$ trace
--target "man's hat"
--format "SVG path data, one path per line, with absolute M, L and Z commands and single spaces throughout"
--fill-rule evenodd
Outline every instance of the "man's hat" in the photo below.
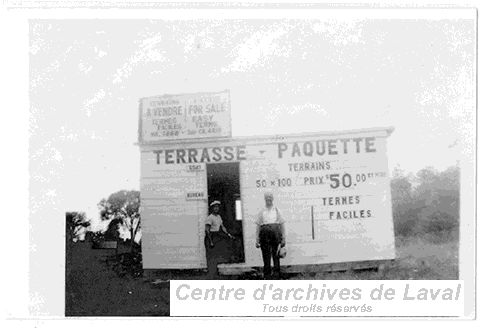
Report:
M 221 205 L 221 202 L 217 200 L 213 201 L 210 205 L 210 207 L 212 207 L 216 205 Z

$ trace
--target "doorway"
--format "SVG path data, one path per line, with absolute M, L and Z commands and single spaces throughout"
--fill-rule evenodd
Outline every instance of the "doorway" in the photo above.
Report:
M 221 256 L 219 263 L 240 263 L 245 261 L 244 257 L 242 217 L 240 185 L 239 162 L 231 163 L 214 163 L 206 165 L 208 196 L 208 206 L 213 201 L 217 200 L 221 202 L 220 211 L 220 216 L 222 217 L 223 223 L 229 233 L 233 235 L 236 239 L 230 239 L 225 235 L 219 243 L 219 248 L 216 248 L 216 253 Z

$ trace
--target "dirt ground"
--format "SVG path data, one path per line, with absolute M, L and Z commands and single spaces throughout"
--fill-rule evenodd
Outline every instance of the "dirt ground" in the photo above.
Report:
M 80 242 L 68 247 L 66 258 L 65 316 L 169 316 L 169 279 L 207 279 L 207 273 L 203 271 L 166 271 L 158 275 L 158 279 L 155 283 L 141 275 L 141 270 L 128 269 L 128 264 L 121 262 L 113 249 L 92 249 L 92 244 L 88 242 Z M 369 280 L 374 279 L 409 280 L 421 279 L 432 280 L 436 279 L 451 280 L 458 279 L 458 241 L 451 241 L 443 243 L 433 243 L 425 240 L 415 239 L 397 239 L 397 259 L 385 267 L 382 271 L 372 270 L 326 273 L 316 273 L 289 275 L 287 279 L 330 280 Z M 257 279 L 257 275 L 243 275 L 233 279 Z M 125 253 L 127 246 L 120 246 L 119 254 Z

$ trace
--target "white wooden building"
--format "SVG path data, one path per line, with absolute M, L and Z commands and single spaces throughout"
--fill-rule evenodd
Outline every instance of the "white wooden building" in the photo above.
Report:
M 201 137 L 181 137 L 148 141 L 145 126 L 146 101 L 142 99 L 140 109 L 141 196 L 142 248 L 144 270 L 206 268 L 204 241 L 204 223 L 210 201 L 222 200 L 221 215 L 228 229 L 232 231 L 240 243 L 235 249 L 233 264 L 223 266 L 224 271 L 262 266 L 261 251 L 255 247 L 255 218 L 264 205 L 263 192 L 270 191 L 274 193 L 274 203 L 286 219 L 287 256 L 281 264 L 295 266 L 394 259 L 395 254 L 389 174 L 387 158 L 387 139 L 394 128 L 379 128 L 317 133 L 231 138 L 227 130 L 225 137 L 214 137 L 226 129 L 205 125 L 210 130 Z M 175 116 L 186 118 L 187 102 Z M 161 128 L 181 129 L 174 121 Z M 199 119 L 206 123 L 212 118 Z

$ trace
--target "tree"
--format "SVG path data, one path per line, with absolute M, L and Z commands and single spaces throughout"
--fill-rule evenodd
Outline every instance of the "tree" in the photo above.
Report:
M 112 194 L 106 199 L 102 199 L 98 205 L 100 209 L 100 213 L 101 219 L 109 222 L 109 224 L 113 222 L 124 226 L 129 231 L 130 237 L 131 251 L 133 251 L 135 238 L 140 228 L 140 215 L 139 211 L 140 203 L 140 192 L 134 190 L 130 191 L 122 190 Z
M 82 230 L 84 230 L 90 226 L 91 222 L 86 218 L 86 214 L 83 212 L 66 212 L 66 240 L 69 245 L 73 241 L 77 241 Z
M 403 175 L 403 173 L 395 171 L 391 183 L 392 205 L 393 211 L 393 216 L 395 235 L 410 236 L 415 232 L 415 230 L 418 214 L 418 209 L 413 198 L 413 190 L 411 181 L 408 177 Z
M 421 170 L 417 176 L 421 182 L 415 190 L 415 199 L 419 202 L 423 202 L 424 208 L 419 215 L 419 227 L 426 233 L 452 233 L 457 234 L 459 225 L 459 197 L 460 185 L 459 181 L 460 171 L 457 166 L 449 168 L 442 172 L 437 172 L 430 169 Z
M 103 236 L 104 240 L 109 241 L 118 241 L 120 238 L 120 232 L 119 227 L 123 224 L 121 219 L 113 219 L 109 224 L 107 228 L 108 229 L 104 231 Z
M 423 236 L 427 234 L 430 236 L 458 236 L 459 216 L 459 198 L 460 182 L 459 184 L 460 171 L 458 167 L 454 166 L 449 168 L 442 172 L 437 171 L 432 167 L 428 167 L 421 170 L 414 176 L 413 175 L 405 176 L 401 170 L 395 169 L 391 181 L 393 216 L 396 235 L 409 236 Z

